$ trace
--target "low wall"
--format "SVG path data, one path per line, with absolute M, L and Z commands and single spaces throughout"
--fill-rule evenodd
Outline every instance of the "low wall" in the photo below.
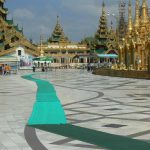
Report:
M 102 69 L 98 68 L 100 69 L 94 69 L 93 74 L 107 76 L 120 77 L 129 78 L 144 79 L 150 79 L 150 73 L 146 71 L 135 71 L 121 70 L 116 70 L 106 69 Z

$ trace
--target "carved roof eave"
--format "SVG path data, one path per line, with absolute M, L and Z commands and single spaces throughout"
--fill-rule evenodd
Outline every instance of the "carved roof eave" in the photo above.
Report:
M 0 0 L 0 2 L 4 3 L 6 1 L 4 0 Z
M 113 52 L 114 50 L 117 55 L 118 53 L 118 51 L 114 49 L 110 49 L 106 51 L 105 54 L 108 54 L 108 52 L 113 50 Z
M 0 8 L 0 10 L 3 14 L 7 15 L 8 14 L 8 10 L 4 8 Z

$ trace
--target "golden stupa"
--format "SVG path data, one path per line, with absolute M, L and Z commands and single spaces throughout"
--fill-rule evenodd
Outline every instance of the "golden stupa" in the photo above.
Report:
M 129 1 L 128 12 L 128 18 L 127 31 L 125 36 L 119 44 L 119 56 L 120 65 L 125 66 L 126 69 L 135 70 L 150 70 L 150 18 L 148 14 L 148 8 L 147 1 L 145 0 L 142 1 L 142 5 L 140 8 L 140 5 L 139 0 L 136 0 L 135 15 L 134 22 L 132 19 L 132 8 L 131 1 Z

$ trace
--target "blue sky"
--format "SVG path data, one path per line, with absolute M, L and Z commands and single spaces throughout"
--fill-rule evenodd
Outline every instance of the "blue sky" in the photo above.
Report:
M 38 42 L 41 33 L 43 34 L 45 39 L 47 39 L 51 34 L 53 30 L 56 23 L 56 19 L 58 14 L 60 17 L 62 27 L 63 26 L 65 33 L 69 38 L 71 40 L 76 42 L 79 41 L 86 36 L 93 36 L 96 31 L 98 26 L 99 20 L 99 18 L 101 14 L 101 10 L 102 0 L 7 0 L 5 5 L 9 10 L 9 18 L 14 18 L 16 25 L 18 22 L 19 26 L 24 26 L 24 32 L 27 38 L 32 38 L 34 42 Z M 120 0 L 105 0 L 106 6 L 106 10 L 117 15 L 118 15 L 118 1 Z M 108 25 L 112 19 L 114 23 L 115 26 L 116 22 L 113 17 L 108 16 Z M 150 0 L 148 0 L 149 5 L 150 7 Z M 133 4 L 136 0 L 132 0 Z M 127 0 L 124 1 L 128 2 Z

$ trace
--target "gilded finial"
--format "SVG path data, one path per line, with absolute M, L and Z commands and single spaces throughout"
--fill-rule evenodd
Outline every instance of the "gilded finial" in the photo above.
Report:
M 148 14 L 147 10 L 148 12 L 147 0 L 143 0 L 142 7 L 142 15 L 141 19 L 142 17 L 142 22 L 143 24 L 148 23 L 149 19 Z
M 113 28 L 113 22 L 111 20 L 111 31 Z
M 22 30 L 22 34 L 24 34 L 24 28 L 22 24 L 21 32 Z
M 140 7 L 139 4 L 139 0 L 136 0 L 136 5 L 135 14 L 135 18 L 134 27 L 137 29 L 139 26 L 139 21 L 140 23 L 139 19 L 139 16 L 140 12 L 139 11 Z
M 129 0 L 128 11 L 128 30 L 130 34 L 132 30 L 132 9 L 131 0 Z
M 59 24 L 59 16 L 57 16 L 57 24 Z
M 105 3 L 104 0 L 103 1 L 102 6 L 105 7 Z
M 43 57 L 44 56 L 43 45 L 42 46 L 43 42 L 43 37 L 41 33 L 40 38 L 40 56 Z
M 105 13 L 105 4 L 104 0 L 103 0 L 102 7 L 102 12 Z

